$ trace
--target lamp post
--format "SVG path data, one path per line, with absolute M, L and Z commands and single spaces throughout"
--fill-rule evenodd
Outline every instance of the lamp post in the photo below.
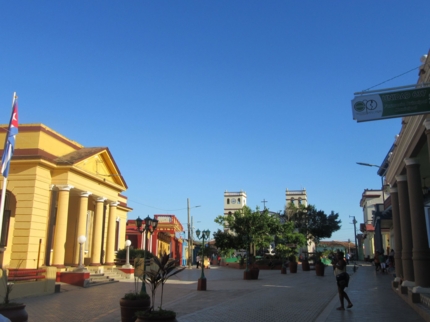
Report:
M 145 239 L 144 240 L 145 245 L 144 254 L 143 270 L 142 277 L 142 282 L 141 293 L 145 293 L 146 295 L 145 276 L 146 267 L 147 251 L 148 245 L 147 238 L 148 232 L 152 235 L 158 225 L 158 221 L 154 218 L 149 217 L 149 214 L 144 220 L 140 219 L 141 218 L 136 219 L 136 224 L 140 232 L 143 233 Z M 144 222 L 144 226 L 142 228 L 142 226 L 143 221 Z
M 371 167 L 377 167 L 378 169 L 382 168 L 380 166 L 372 164 L 360 162 L 355 162 L 359 165 Z M 383 176 L 381 176 L 381 188 L 382 190 L 383 204 L 385 201 L 384 187 L 383 180 Z
M 244 279 L 246 280 L 251 279 L 251 273 L 249 269 L 250 253 L 250 245 L 252 241 L 252 239 L 250 235 L 248 234 L 243 236 L 243 239 L 246 245 L 246 268 L 244 272 Z
M 86 272 L 87 270 L 83 263 L 84 262 L 83 255 L 83 245 L 86 241 L 86 236 L 84 235 L 82 235 L 78 237 L 79 249 L 79 262 L 78 267 L 73 271 L 80 272 Z
M 206 290 L 206 279 L 204 275 L 204 255 L 205 239 L 209 239 L 210 233 L 210 231 L 209 230 L 205 230 L 201 232 L 198 228 L 196 231 L 197 238 L 202 240 L 202 273 L 200 278 L 198 281 L 198 288 L 197 290 L 201 291 Z M 201 233 L 202 237 L 200 239 L 200 235 Z
M 126 240 L 125 245 L 127 247 L 126 256 L 126 264 L 121 267 L 124 268 L 132 268 L 132 265 L 130 264 L 129 257 L 129 250 L 131 245 L 131 241 L 130 240 Z
M 190 205 L 189 198 L 187 198 L 187 206 L 188 224 L 188 268 L 191 268 L 192 262 L 192 252 L 193 246 L 192 237 L 192 225 L 190 221 L 190 209 L 200 207 L 200 205 L 190 208 Z
M 358 259 L 358 250 L 357 239 L 356 230 L 356 226 L 357 220 L 356 222 L 355 216 L 350 216 L 348 217 L 353 217 L 354 232 L 355 240 L 355 244 L 356 248 L 355 253 L 355 258 L 354 258 L 356 262 Z

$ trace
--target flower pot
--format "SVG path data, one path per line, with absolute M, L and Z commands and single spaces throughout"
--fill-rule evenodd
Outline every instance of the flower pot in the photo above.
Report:
M 319 262 L 318 261 L 315 265 L 315 269 L 317 277 L 318 276 L 324 276 L 325 266 L 323 263 Z
M 304 260 L 302 263 L 302 270 L 305 271 L 310 271 L 310 265 L 308 260 Z
M 121 316 L 121 322 L 135 322 L 136 318 L 135 313 L 138 311 L 144 311 L 149 309 L 150 305 L 150 298 L 146 299 L 136 299 L 134 300 L 121 298 L 120 300 Z
M 251 271 L 247 271 L 245 270 L 243 275 L 243 279 L 246 280 L 250 280 L 251 278 Z
M 282 266 L 281 269 L 281 274 L 287 274 L 287 268 L 284 266 Z
M 27 322 L 28 320 L 28 314 L 25 309 L 25 304 L 11 303 L 7 305 L 0 305 L 0 314 L 1 314 L 11 320 L 11 322 Z
M 289 262 L 289 265 L 290 273 L 297 273 L 297 264 L 298 266 L 297 262 Z
M 258 279 L 259 273 L 259 268 L 254 268 L 256 267 L 252 268 L 251 269 L 251 279 Z
M 170 311 L 162 310 L 162 312 L 156 311 L 148 312 L 146 313 L 151 313 L 147 315 L 145 314 L 141 314 L 137 317 L 136 322 L 158 321 L 166 321 L 164 322 L 171 321 L 177 321 L 176 318 L 176 313 L 172 311 Z

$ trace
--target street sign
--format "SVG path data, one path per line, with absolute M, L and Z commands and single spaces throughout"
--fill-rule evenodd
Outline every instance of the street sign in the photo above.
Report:
M 352 101 L 352 105 L 353 119 L 359 122 L 361 122 L 406 116 L 430 113 L 430 87 L 424 87 L 411 90 L 395 91 L 380 93 L 357 95 Z

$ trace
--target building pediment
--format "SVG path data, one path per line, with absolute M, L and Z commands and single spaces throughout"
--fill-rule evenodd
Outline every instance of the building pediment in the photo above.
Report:
M 108 148 L 106 147 L 94 147 L 90 148 L 82 148 L 67 154 L 59 157 L 54 160 L 58 167 L 62 166 L 71 167 L 79 171 L 85 172 L 93 176 L 98 177 L 105 182 L 109 182 L 121 186 L 126 190 L 127 186 Z

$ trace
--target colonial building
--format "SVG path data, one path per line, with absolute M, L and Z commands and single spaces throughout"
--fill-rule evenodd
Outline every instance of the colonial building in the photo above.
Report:
M 403 288 L 408 289 L 413 301 L 419 300 L 419 296 L 413 295 L 425 292 L 430 294 L 430 212 L 430 195 L 428 187 L 430 183 L 430 114 L 415 115 L 402 118 L 400 131 L 388 156 L 389 165 L 386 173 L 385 180 L 390 186 L 390 200 L 392 211 L 392 224 L 394 232 L 395 246 L 395 255 L 396 283 L 401 282 Z M 424 55 L 423 64 L 420 68 L 417 88 L 430 82 L 430 60 Z
M 11 162 L 7 185 L 6 198 L 1 239 L 0 263 L 2 267 L 36 268 L 42 266 L 54 266 L 60 269 L 66 266 L 78 266 L 79 252 L 78 236 L 85 236 L 87 241 L 83 244 L 85 264 L 93 266 L 114 265 L 115 251 L 124 247 L 127 213 L 133 210 L 127 206 L 127 198 L 123 194 L 127 186 L 113 157 L 107 147 L 86 147 L 61 135 L 43 124 L 21 124 L 17 135 L 14 155 Z M 1 126 L 0 141 L 4 143 L 7 126 Z
M 390 229 L 385 227 L 382 232 L 381 230 L 377 236 L 375 236 L 375 228 L 374 221 L 376 220 L 375 216 L 375 212 L 381 212 L 384 210 L 383 203 L 384 202 L 382 190 L 377 190 L 365 189 L 360 200 L 360 206 L 363 211 L 363 223 L 360 224 L 360 231 L 362 232 L 361 241 L 363 252 L 363 258 L 373 258 L 377 249 L 380 252 L 390 247 L 389 241 L 390 239 Z
M 153 216 L 159 222 L 156 228 L 152 233 L 148 233 L 146 241 L 144 237 L 145 233 L 139 230 L 136 224 L 136 220 L 127 220 L 127 227 L 126 238 L 130 240 L 134 248 L 141 249 L 146 249 L 156 256 L 159 256 L 164 254 L 168 254 L 173 258 L 177 260 L 179 265 L 182 265 L 183 249 L 183 227 L 182 225 L 175 215 L 164 215 L 158 214 Z M 146 242 L 148 243 L 146 248 Z

